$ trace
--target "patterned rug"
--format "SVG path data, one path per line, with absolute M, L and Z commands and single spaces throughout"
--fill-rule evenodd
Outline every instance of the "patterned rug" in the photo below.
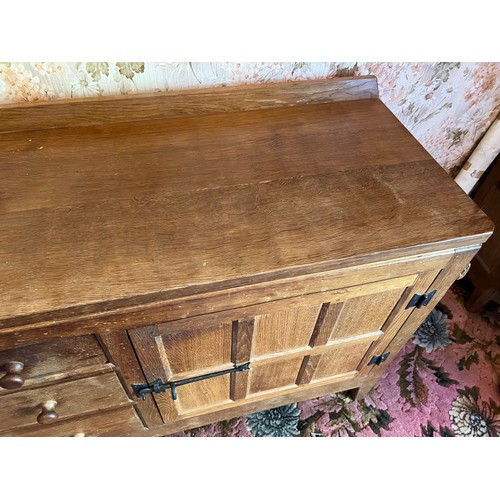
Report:
M 500 308 L 492 303 L 475 315 L 464 308 L 464 298 L 470 291 L 465 280 L 455 283 L 402 350 L 389 366 L 379 382 L 364 400 L 354 401 L 340 393 L 264 411 L 175 434 L 180 437 L 218 437 L 222 436 L 241 437 L 295 436 L 302 437 L 369 436 L 446 436 L 500 436 Z

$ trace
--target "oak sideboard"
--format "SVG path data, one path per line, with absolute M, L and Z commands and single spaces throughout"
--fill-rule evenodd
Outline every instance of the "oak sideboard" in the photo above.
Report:
M 494 230 L 491 222 L 381 102 L 374 76 L 177 91 L 153 94 L 53 101 L 0 106 L 0 436 L 165 436 L 181 430 L 340 391 L 362 399 Z

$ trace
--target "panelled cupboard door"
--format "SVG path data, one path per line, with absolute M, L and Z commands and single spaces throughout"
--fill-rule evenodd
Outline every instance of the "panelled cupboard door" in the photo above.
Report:
M 164 391 L 143 396 L 154 398 L 166 423 L 277 395 L 308 385 L 328 383 L 364 376 L 370 371 L 369 361 L 377 350 L 377 345 L 389 330 L 393 336 L 412 310 L 406 308 L 412 293 L 425 293 L 439 271 L 410 275 L 344 289 L 306 295 L 301 303 L 285 299 L 262 305 L 262 314 L 255 314 L 255 307 L 235 309 L 234 316 L 229 319 L 226 311 L 221 317 L 220 313 L 128 330 L 150 387 L 160 380 Z

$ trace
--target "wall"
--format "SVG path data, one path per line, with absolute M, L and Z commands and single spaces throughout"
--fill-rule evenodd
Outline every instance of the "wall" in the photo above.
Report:
M 0 104 L 25 101 L 158 91 L 167 91 L 173 89 L 321 78 L 325 77 L 374 74 L 378 79 L 381 99 L 445 170 L 454 177 L 500 110 L 500 63 L 359 63 L 301 62 L 235 63 L 94 62 L 78 63 L 35 62 L 31 63 L 0 63 Z

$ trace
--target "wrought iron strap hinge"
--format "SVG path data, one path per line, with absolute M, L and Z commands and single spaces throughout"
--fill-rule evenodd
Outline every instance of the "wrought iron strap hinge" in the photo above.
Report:
M 177 399 L 177 387 L 191 383 L 197 382 L 203 380 L 238 372 L 246 371 L 250 369 L 250 363 L 246 363 L 230 369 L 186 379 L 177 381 L 173 381 L 165 383 L 160 379 L 158 379 L 150 383 L 142 384 L 132 384 L 132 387 L 136 395 L 142 399 L 145 400 L 146 395 L 151 394 L 160 394 L 170 389 L 173 401 Z
M 390 352 L 387 352 L 381 355 L 377 355 L 372 357 L 368 364 L 369 365 L 375 364 L 377 366 L 386 361 L 390 354 Z
M 406 309 L 413 307 L 420 308 L 428 305 L 438 290 L 434 290 L 434 291 L 423 294 L 416 294 L 412 297 L 410 301 L 406 307 Z

